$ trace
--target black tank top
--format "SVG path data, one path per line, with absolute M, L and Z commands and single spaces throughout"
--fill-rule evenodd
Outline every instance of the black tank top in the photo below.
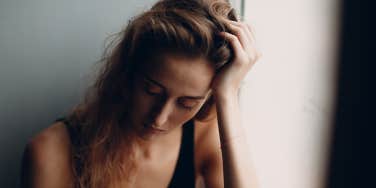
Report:
M 173 176 L 169 184 L 169 188 L 195 188 L 195 176 L 194 153 L 194 125 L 193 120 L 190 120 L 183 125 L 183 134 L 181 138 L 181 145 L 178 160 L 174 172 Z M 60 121 L 65 124 L 69 133 L 70 139 L 73 145 L 79 144 L 78 134 L 74 127 L 70 124 L 66 118 L 59 118 L 54 121 L 56 122 Z M 80 169 L 76 168 L 78 173 L 80 173 Z M 78 162 L 76 165 L 80 165 Z

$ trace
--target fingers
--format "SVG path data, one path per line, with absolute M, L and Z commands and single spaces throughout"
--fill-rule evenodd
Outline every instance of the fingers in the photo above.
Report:
M 247 26 L 249 31 L 250 31 L 252 42 L 255 42 L 256 41 L 255 37 L 254 30 L 250 23 L 246 23 L 246 27 Z
M 244 49 L 249 52 L 251 47 L 251 45 L 255 43 L 255 38 L 251 27 L 248 23 L 242 22 L 238 22 L 230 20 L 225 20 L 228 22 L 228 26 L 232 33 L 238 37 Z
M 227 41 L 229 41 L 234 49 L 235 56 L 237 56 L 243 62 L 249 63 L 250 65 L 254 63 L 261 57 L 261 53 L 256 49 L 255 43 L 255 39 L 252 27 L 248 24 L 243 22 L 237 22 L 229 20 L 225 20 L 228 22 L 228 26 L 230 30 L 229 32 L 221 32 L 222 34 L 221 35 L 225 37 Z
M 239 56 L 241 55 L 241 51 L 245 51 L 241 49 L 243 49 L 242 45 L 238 39 L 237 36 L 234 35 L 230 33 L 226 32 L 221 32 L 220 35 L 226 38 L 224 39 L 228 41 L 229 41 L 232 46 L 234 49 L 235 56 Z
M 255 40 L 255 39 L 254 35 L 253 30 L 250 24 L 246 22 L 237 22 L 230 20 L 229 19 L 229 23 L 234 25 L 242 29 L 246 33 L 247 37 L 248 40 L 253 43 Z
M 244 49 L 247 48 L 247 43 L 249 43 L 250 42 L 248 36 L 247 31 L 246 31 L 241 27 L 231 22 L 234 22 L 232 21 L 227 21 L 229 22 L 228 26 L 230 30 L 230 32 L 234 35 L 236 35 L 238 37 L 241 44 Z

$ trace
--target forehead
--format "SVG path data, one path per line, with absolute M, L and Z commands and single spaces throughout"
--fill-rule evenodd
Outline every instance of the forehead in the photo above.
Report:
M 208 61 L 204 58 L 189 58 L 178 56 L 170 56 L 172 55 L 154 59 L 150 61 L 145 62 L 142 71 L 152 79 L 158 82 L 164 86 L 169 91 L 178 95 L 205 95 L 210 88 L 210 84 L 215 73 L 214 66 Z

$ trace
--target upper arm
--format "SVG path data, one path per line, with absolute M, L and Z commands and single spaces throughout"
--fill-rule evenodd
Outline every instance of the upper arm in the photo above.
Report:
M 199 134 L 199 138 L 197 140 L 198 151 L 200 154 L 199 159 L 200 161 L 198 165 L 199 166 L 199 170 L 204 180 L 205 187 L 209 188 L 213 188 L 224 187 L 224 185 L 222 155 L 220 148 L 220 143 L 217 119 L 202 124 L 195 127 L 201 127 L 198 129 L 202 129 Z
M 22 187 L 29 187 L 48 188 L 52 187 L 56 188 L 63 187 L 72 187 L 72 172 L 70 166 L 70 146 L 69 137 L 62 123 L 57 123 L 43 131 L 31 139 L 26 146 L 23 155 L 22 164 L 21 181 Z

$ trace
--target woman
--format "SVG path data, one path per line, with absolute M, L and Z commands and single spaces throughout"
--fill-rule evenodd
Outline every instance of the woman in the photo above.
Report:
M 105 53 L 103 60 L 104 64 L 92 88 L 88 91 L 86 100 L 76 107 L 66 118 L 60 119 L 30 140 L 24 153 L 22 181 L 23 187 L 96 187 L 193 187 L 200 176 L 207 187 L 256 187 L 255 176 L 252 171 L 243 128 L 239 117 L 238 93 L 241 81 L 260 56 L 254 46 L 254 40 L 249 25 L 237 21 L 233 10 L 228 3 L 219 1 L 165 0 L 158 2 L 149 10 L 131 20 L 124 31 L 119 34 L 120 38 L 114 42 L 115 46 Z

